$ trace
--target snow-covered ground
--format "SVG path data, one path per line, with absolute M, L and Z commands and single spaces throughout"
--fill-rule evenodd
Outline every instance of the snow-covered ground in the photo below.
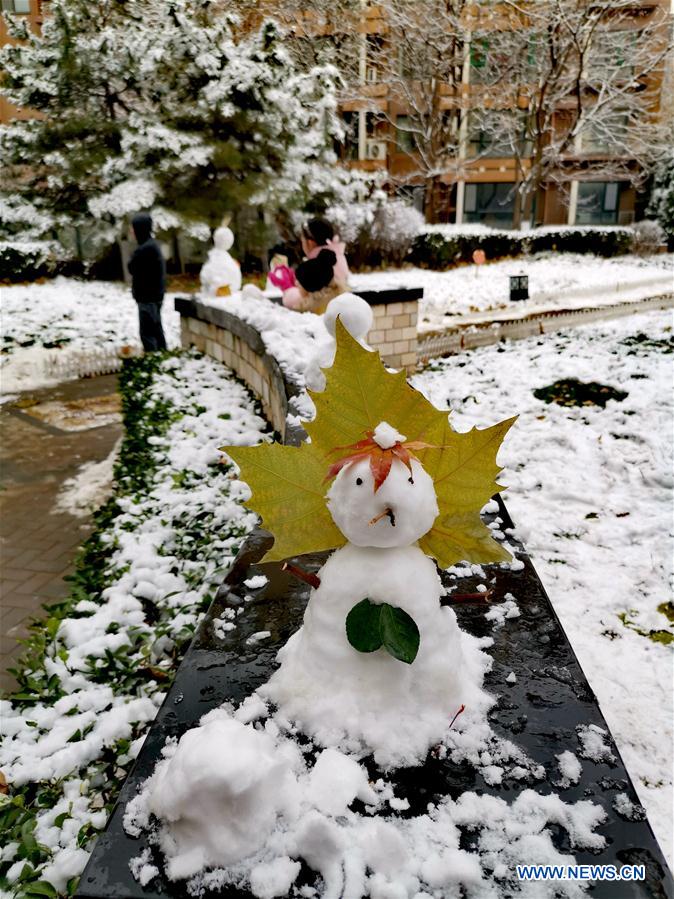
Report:
M 656 641 L 651 631 L 674 635 L 673 621 L 666 619 L 664 604 L 671 600 L 672 530 L 672 436 L 674 420 L 674 393 L 672 389 L 672 315 L 666 312 L 654 312 L 609 323 L 483 348 L 435 362 L 412 382 L 438 406 L 452 407 L 456 429 L 489 425 L 517 412 L 521 416 L 507 437 L 499 459 L 506 469 L 501 481 L 509 486 L 505 499 L 519 535 L 531 555 L 616 740 L 662 848 L 672 865 L 672 729 L 674 717 L 672 683 L 672 645 Z M 536 399 L 532 391 L 563 378 L 598 381 L 629 393 L 624 402 L 609 401 L 605 409 L 596 406 L 566 407 Z
M 61 379 L 70 360 L 76 373 L 77 361 L 83 354 L 114 355 L 124 347 L 139 348 L 138 311 L 129 288 L 121 283 L 85 281 L 63 278 L 47 282 L 1 288 L 2 354 L 0 373 L 3 393 L 43 386 Z M 167 295 L 162 310 L 163 325 L 169 347 L 179 346 L 180 317 L 174 310 L 173 295 Z
M 468 265 L 442 272 L 413 268 L 353 275 L 350 282 L 354 291 L 404 286 L 424 288 L 424 297 L 420 305 L 419 328 L 421 332 L 440 329 L 449 325 L 459 316 L 474 315 L 507 310 L 509 314 L 520 316 L 547 309 L 600 305 L 645 298 L 674 290 L 674 254 L 664 254 L 646 257 L 622 256 L 608 259 L 587 255 L 548 253 L 532 257 L 505 260 L 480 266 Z M 514 303 L 509 302 L 509 275 L 525 274 L 529 276 L 530 300 Z
M 543 309 L 607 304 L 662 294 L 674 288 L 674 253 L 647 257 L 625 256 L 607 259 L 587 255 L 543 254 L 536 257 L 507 260 L 482 266 L 465 266 L 445 272 L 411 268 L 351 275 L 353 291 L 403 286 L 424 287 L 425 295 L 420 307 L 419 328 L 421 333 L 450 326 L 457 317 L 497 316 L 501 313 L 523 315 Z M 114 355 L 123 347 L 139 348 L 137 310 L 128 287 L 118 283 L 82 281 L 60 277 L 51 282 L 5 287 L 1 289 L 2 351 L 0 372 L 3 394 L 42 386 L 77 374 L 79 360 L 88 355 L 84 368 L 99 356 Z M 268 348 L 290 370 L 300 369 L 314 351 L 311 339 L 323 330 L 316 315 L 290 315 L 250 296 L 237 295 L 210 301 L 245 318 L 261 330 Z M 179 345 L 179 315 L 174 311 L 173 295 L 167 295 L 161 314 L 169 347 Z M 509 303 L 509 274 L 529 274 L 530 301 Z

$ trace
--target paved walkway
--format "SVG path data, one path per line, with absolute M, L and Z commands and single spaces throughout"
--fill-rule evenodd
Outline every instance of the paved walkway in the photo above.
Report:
M 72 564 L 79 547 L 91 530 L 89 520 L 54 510 L 63 482 L 74 475 L 83 463 L 106 459 L 122 431 L 121 422 L 113 422 L 79 431 L 68 431 L 59 426 L 59 418 L 50 413 L 44 421 L 35 415 L 41 410 L 32 401 L 77 401 L 108 396 L 116 391 L 116 375 L 64 383 L 56 387 L 21 395 L 20 399 L 0 407 L 0 425 L 2 436 L 0 465 L 0 690 L 9 690 L 15 686 L 14 678 L 5 671 L 12 666 L 23 648 L 16 641 L 27 634 L 27 626 L 31 619 L 43 615 L 42 606 L 67 595 L 68 585 L 62 578 L 72 570 Z M 110 414 L 98 420 L 110 421 Z

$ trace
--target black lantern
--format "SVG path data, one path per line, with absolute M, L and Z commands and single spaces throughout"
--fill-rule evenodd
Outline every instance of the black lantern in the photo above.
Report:
M 522 274 L 509 276 L 510 294 L 510 301 L 520 301 L 529 299 L 528 279 L 528 275 Z

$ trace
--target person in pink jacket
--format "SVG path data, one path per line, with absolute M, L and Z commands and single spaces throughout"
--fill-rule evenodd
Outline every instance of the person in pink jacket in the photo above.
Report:
M 286 286 L 283 292 L 283 303 L 286 307 L 300 311 L 310 311 L 320 314 L 324 312 L 330 300 L 348 290 L 349 269 L 345 254 L 345 245 L 334 232 L 332 225 L 324 219 L 314 218 L 304 224 L 301 233 L 301 245 L 306 259 L 295 269 L 295 284 Z

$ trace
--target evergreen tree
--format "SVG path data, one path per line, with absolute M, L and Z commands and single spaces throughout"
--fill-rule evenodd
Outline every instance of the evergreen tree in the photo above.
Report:
M 322 189 L 334 182 L 341 188 L 345 179 L 335 179 L 332 143 L 339 134 L 335 95 L 338 72 L 326 66 L 299 73 L 283 46 L 275 26 L 266 22 L 256 31 L 237 33 L 236 21 L 208 0 L 55 0 L 40 37 L 29 33 L 25 26 L 15 21 L 11 29 L 21 43 L 3 48 L 0 60 L 7 74 L 2 90 L 13 103 L 36 111 L 36 118 L 13 122 L 0 132 L 0 142 L 7 164 L 3 189 L 50 213 L 54 225 L 91 226 L 92 219 L 99 224 L 97 240 L 109 244 L 119 232 L 121 219 L 141 207 L 151 208 L 160 228 L 183 228 L 202 237 L 226 215 L 252 203 L 272 205 L 302 203 L 318 179 Z

